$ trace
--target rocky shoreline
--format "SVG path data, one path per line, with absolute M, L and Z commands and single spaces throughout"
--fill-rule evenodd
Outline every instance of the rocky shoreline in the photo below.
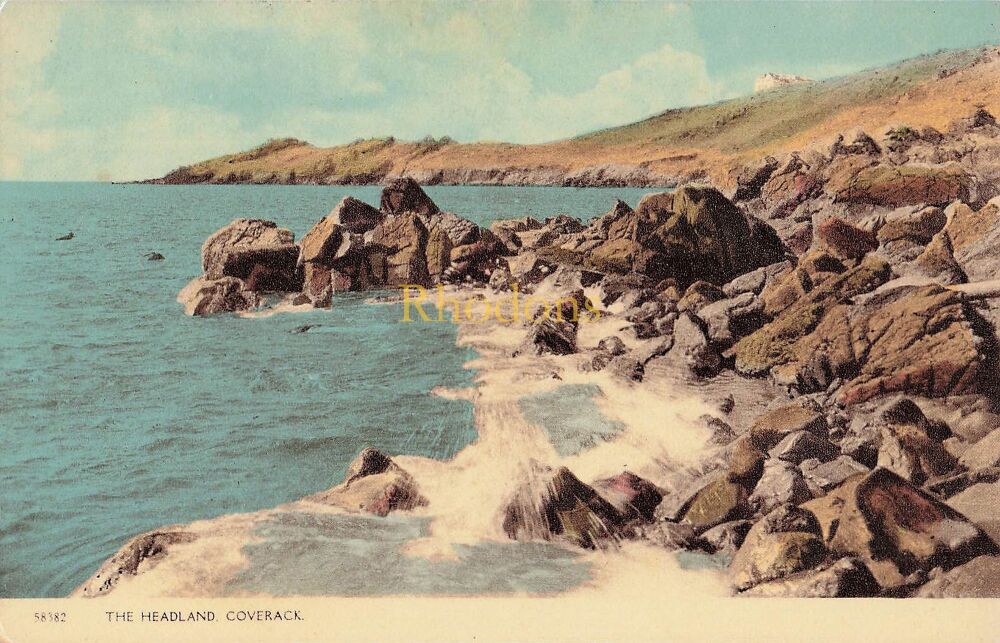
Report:
M 474 396 L 480 440 L 450 462 L 436 463 L 364 450 L 341 485 L 301 501 L 333 510 L 381 515 L 402 511 L 433 517 L 429 549 L 445 548 L 476 505 L 485 508 L 473 537 L 555 542 L 574 548 L 605 551 L 638 546 L 662 552 L 686 550 L 726 560 L 725 584 L 734 594 L 761 596 L 1000 596 L 1000 428 L 996 323 L 1000 310 L 995 235 L 1000 234 L 999 172 L 1000 125 L 982 109 L 955 121 L 947 132 L 895 128 L 876 140 L 864 132 L 846 133 L 829 146 L 762 160 L 741 170 L 730 198 L 711 186 L 690 184 L 644 197 L 634 210 L 622 202 L 587 224 L 568 216 L 498 220 L 486 229 L 438 208 L 411 177 L 392 180 L 383 190 L 379 209 L 347 197 L 296 244 L 292 233 L 264 220 L 238 220 L 209 237 L 202 249 L 202 274 L 178 295 L 188 314 L 203 315 L 331 306 L 338 291 L 410 288 L 413 294 L 441 286 L 444 318 L 460 323 L 460 337 L 483 355 L 479 390 Z M 517 395 L 577 383 L 594 384 L 625 430 L 584 452 L 561 457 L 517 411 Z M 143 535 L 130 542 L 78 591 L 83 595 L 104 595 L 124 579 L 134 586 L 145 568 L 195 563 L 181 552 L 200 536 L 182 527 Z M 484 323 L 454 301 L 499 312 L 514 292 L 534 299 L 517 321 Z M 492 462 L 501 485 L 471 485 L 461 501 L 438 490 L 477 475 L 472 463 Z

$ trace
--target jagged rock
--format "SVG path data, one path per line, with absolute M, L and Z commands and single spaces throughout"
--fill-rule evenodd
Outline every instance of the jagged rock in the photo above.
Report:
M 786 461 L 796 465 L 810 459 L 815 459 L 821 462 L 827 462 L 835 458 L 839 453 L 838 447 L 825 438 L 821 437 L 810 431 L 799 431 L 786 435 L 770 452 L 771 457 Z
M 765 322 L 763 302 L 750 292 L 746 292 L 732 298 L 720 300 L 702 307 L 698 312 L 698 316 L 706 322 L 708 338 L 717 346 L 728 347 L 739 338 L 744 336 L 756 330 Z
M 439 213 L 439 209 L 416 182 L 412 178 L 402 177 L 391 181 L 383 188 L 380 200 L 380 209 L 384 214 L 395 215 L 403 213 L 412 213 L 426 216 Z
M 543 227 L 543 223 L 529 216 L 525 216 L 520 218 L 504 219 L 494 220 L 490 226 L 490 230 L 498 234 L 503 230 L 508 230 L 512 232 L 522 232 L 539 229 Z
M 775 366 L 786 364 L 794 360 L 796 344 L 811 333 L 827 311 L 857 295 L 870 291 L 888 280 L 891 273 L 888 264 L 879 258 L 869 255 L 859 266 L 827 281 L 820 286 L 800 296 L 779 314 L 777 318 L 754 333 L 740 340 L 734 347 L 736 371 L 746 375 L 762 375 Z
M 733 349 L 736 371 L 752 376 L 770 372 L 779 382 L 793 384 L 802 392 L 825 390 L 837 377 L 844 381 L 836 400 L 847 406 L 896 391 L 935 397 L 988 391 L 992 385 L 994 357 L 990 356 L 991 345 L 980 338 L 984 332 L 960 294 L 935 285 L 899 287 L 867 297 L 861 303 L 852 303 L 851 298 L 869 291 L 887 280 L 889 267 L 872 254 L 856 268 L 831 278 L 785 309 L 775 320 L 738 342 Z
M 394 511 L 408 511 L 427 504 L 427 500 L 421 494 L 417 484 L 410 474 L 396 464 L 390 457 L 375 449 L 369 447 L 362 450 L 348 467 L 344 482 L 328 490 L 306 497 L 307 501 L 338 507 L 348 511 L 368 513 L 383 517 Z
M 561 467 L 554 472 L 542 474 L 543 480 L 530 480 L 519 488 L 505 510 L 503 529 L 509 538 L 522 540 L 563 538 L 583 548 L 594 548 L 602 541 L 620 534 L 625 518 L 613 505 L 603 498 L 591 487 L 583 483 L 565 467 Z
M 918 273 L 931 278 L 941 285 L 953 285 L 967 282 L 968 278 L 964 270 L 955 258 L 952 244 L 948 233 L 943 230 L 935 235 L 920 255 L 914 261 L 914 268 Z
M 720 287 L 705 281 L 700 280 L 694 282 L 685 290 L 684 294 L 677 304 L 678 311 L 685 311 L 697 313 L 705 306 L 719 301 L 725 299 L 725 294 Z
M 188 284 L 178 295 L 178 302 L 183 304 L 188 315 L 203 316 L 229 312 L 238 312 L 252 310 L 262 305 L 264 301 L 260 295 L 248 289 L 242 280 L 234 277 L 223 277 L 219 279 L 207 279 L 203 277 L 198 277 Z
M 660 521 L 641 527 L 641 536 L 657 546 L 671 551 L 678 550 L 711 551 L 711 546 L 705 540 L 698 536 L 696 530 L 688 524 Z
M 749 520 L 737 520 L 721 524 L 706 531 L 700 537 L 718 552 L 734 556 L 745 540 L 746 536 L 754 523 Z
M 930 438 L 925 431 L 917 426 L 909 424 L 895 424 L 881 429 L 881 438 L 877 465 L 885 468 L 918 485 L 923 484 L 928 478 L 944 475 L 954 470 L 957 463 L 955 459 L 944 447 L 941 443 Z
M 835 254 L 839 257 L 847 259 L 860 259 L 878 247 L 878 242 L 872 233 L 850 224 L 837 217 L 830 217 L 822 222 L 816 229 L 816 236 Z
M 723 290 L 726 296 L 732 298 L 746 292 L 750 292 L 756 295 L 760 295 L 766 286 L 770 285 L 793 269 L 793 264 L 786 260 L 760 268 L 735 278 L 724 286 Z
M 867 473 L 870 469 L 847 455 L 842 455 L 828 462 L 822 462 L 818 459 L 809 459 L 801 462 L 800 467 L 806 480 L 811 482 L 825 492 L 838 486 L 851 477 Z
M 116 552 L 111 558 L 104 562 L 95 574 L 76 590 L 73 594 L 88 597 L 105 595 L 114 589 L 123 576 L 133 576 L 153 566 L 164 557 L 169 555 L 169 549 L 175 545 L 195 541 L 196 535 L 173 527 L 144 533 L 131 539 Z
M 689 313 L 682 313 L 674 324 L 673 332 L 674 344 L 671 352 L 678 355 L 685 365 L 696 375 L 705 377 L 715 375 L 721 366 L 721 357 L 716 349 L 712 347 L 698 319 Z
M 855 557 L 846 557 L 832 563 L 813 569 L 789 575 L 777 580 L 759 584 L 743 592 L 741 596 L 784 598 L 856 598 L 877 596 L 881 589 L 863 561 Z
M 150 252 L 145 255 L 146 259 L 150 261 L 161 261 L 165 260 L 165 256 L 158 252 Z
M 826 189 L 834 195 L 835 202 L 876 205 L 886 207 L 898 207 L 918 204 L 945 205 L 957 199 L 968 200 L 970 192 L 970 179 L 958 164 L 929 167 L 909 165 L 897 166 L 879 165 L 862 169 L 855 174 L 846 176 L 840 181 L 831 180 Z
M 735 201 L 745 201 L 759 197 L 763 187 L 770 177 L 780 166 L 780 162 L 769 155 L 754 165 L 744 168 L 737 178 L 737 187 L 733 199 Z
M 593 249 L 586 261 L 597 270 L 620 273 L 637 272 L 658 281 L 671 277 L 685 286 L 699 279 L 720 285 L 743 273 L 782 260 L 786 250 L 774 230 L 762 222 L 746 215 L 716 190 L 707 187 L 685 186 L 670 194 L 648 195 L 641 201 L 634 214 L 624 218 L 634 218 L 634 232 L 628 236 L 610 239 Z
M 635 234 L 635 214 L 631 207 L 621 200 L 616 200 L 612 208 L 605 214 L 590 223 L 599 237 L 603 239 L 633 239 Z
M 451 255 L 453 248 L 451 239 L 443 229 L 436 227 L 433 231 L 429 231 L 425 253 L 428 276 L 433 280 L 441 278 L 452 265 Z
M 555 269 L 553 264 L 538 257 L 535 252 L 525 251 L 517 255 L 504 258 L 508 266 L 513 282 L 523 286 L 539 283 Z
M 410 213 L 388 216 L 365 236 L 366 242 L 365 251 L 374 284 L 391 286 L 395 287 L 408 284 L 417 285 L 429 285 L 430 277 L 428 272 L 426 252 L 428 239 L 428 230 L 417 215 Z
M 769 460 L 765 465 L 763 473 L 748 501 L 751 508 L 757 513 L 766 513 L 785 502 L 795 505 L 801 504 L 813 498 L 800 470 L 793 464 L 779 460 Z
M 1000 429 L 996 429 L 980 440 L 968 448 L 962 455 L 960 459 L 961 464 L 971 470 L 1000 466 Z
M 1000 598 L 1000 556 L 980 556 L 934 578 L 921 587 L 913 596 L 920 598 Z
M 268 271 L 267 279 L 258 278 L 257 290 L 297 292 L 301 286 L 301 274 L 297 272 L 298 248 L 294 242 L 294 236 L 289 230 L 277 227 L 274 222 L 256 219 L 237 219 L 211 235 L 202 246 L 202 267 L 205 278 L 209 281 L 232 276 L 246 281 L 255 269 Z
M 301 240 L 297 262 L 300 266 L 306 263 L 317 263 L 330 266 L 337 255 L 344 239 L 344 229 L 340 224 L 335 222 L 335 213 L 346 205 L 346 209 L 352 209 L 352 205 L 347 202 L 350 197 L 345 197 L 332 213 L 317 222 Z
M 876 236 L 881 245 L 886 245 L 895 241 L 906 240 L 925 246 L 936 234 L 942 230 L 947 222 L 947 218 L 943 210 L 937 207 L 922 207 L 918 206 L 894 211 L 887 216 L 884 224 L 879 229 Z
M 630 472 L 624 472 L 615 476 L 598 480 L 592 483 L 592 487 L 602 498 L 606 500 L 620 513 L 624 520 L 633 520 L 640 519 L 648 522 L 654 520 L 654 511 L 663 499 L 663 494 L 657 487 L 650 482 Z
M 544 354 L 565 355 L 574 354 L 577 350 L 576 342 L 577 330 L 577 325 L 568 320 L 562 321 L 546 317 L 533 323 L 533 326 L 517 351 L 517 354 L 529 354 L 540 355 Z
M 756 419 L 750 429 L 750 437 L 757 448 L 763 451 L 768 451 L 776 446 L 788 435 L 800 432 L 810 432 L 822 438 L 827 438 L 829 427 L 825 417 L 817 411 L 798 404 L 790 404 L 769 411 Z
M 918 571 L 926 572 L 938 566 L 948 569 L 984 554 L 993 555 L 1000 553 L 995 543 L 981 530 L 959 513 L 889 470 L 879 468 L 863 477 L 851 479 L 828 496 L 804 505 L 811 510 L 816 509 L 827 512 L 828 527 L 824 529 L 831 550 L 846 555 L 860 555 L 883 588 L 899 587 L 906 583 L 906 577 Z
M 338 225 L 345 230 L 354 233 L 363 233 L 373 228 L 384 219 L 385 214 L 364 202 L 350 197 L 345 197 L 331 212 L 326 218 L 333 224 Z
M 741 437 L 731 444 L 727 458 L 727 480 L 743 485 L 747 490 L 752 490 L 758 482 L 763 474 L 766 455 L 756 447 L 748 437 Z
M 719 476 L 701 488 L 684 504 L 676 514 L 678 521 L 692 525 L 696 532 L 700 533 L 725 522 L 743 518 L 749 515 L 748 492 L 742 484 L 729 481 L 725 476 Z
M 735 587 L 739 592 L 761 583 L 784 577 L 790 574 L 816 566 L 824 559 L 826 552 L 817 518 L 808 511 L 788 504 L 780 504 L 751 528 L 744 542 L 730 564 L 730 573 Z
M 623 341 L 617 336 L 611 335 L 600 340 L 597 347 L 598 350 L 605 352 L 613 356 L 623 355 L 628 351 Z
M 633 382 L 641 382 L 645 373 L 644 363 L 634 357 L 626 355 L 621 355 L 611 358 L 607 365 L 607 369 L 614 375 Z

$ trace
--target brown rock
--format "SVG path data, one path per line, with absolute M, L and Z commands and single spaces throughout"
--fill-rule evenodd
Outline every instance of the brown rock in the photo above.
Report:
M 830 217 L 821 223 L 816 230 L 817 237 L 833 252 L 838 256 L 847 259 L 859 259 L 877 248 L 878 244 L 874 235 L 870 232 L 852 225 L 837 217 Z
M 406 284 L 429 285 L 429 277 L 426 254 L 428 235 L 427 229 L 415 214 L 401 214 L 388 217 L 366 235 L 366 252 L 375 284 L 391 286 L 398 286 Z
M 380 202 L 380 209 L 384 214 L 395 215 L 403 213 L 410 213 L 422 215 L 432 215 L 439 212 L 438 208 L 417 183 L 411 178 L 403 177 L 390 181 L 382 190 Z
M 845 557 L 833 563 L 823 565 L 814 569 L 796 573 L 777 580 L 759 584 L 742 593 L 741 596 L 784 598 L 856 598 L 877 596 L 881 589 L 863 561 L 854 557 Z
M 917 204 L 945 205 L 957 199 L 968 200 L 970 192 L 970 179 L 958 164 L 931 167 L 907 165 L 899 166 L 880 165 L 866 168 L 838 182 L 831 178 L 826 191 L 833 193 L 836 202 L 876 205 L 886 207 L 898 207 Z
M 580 547 L 593 548 L 605 540 L 619 535 L 625 520 L 621 513 L 591 487 L 583 483 L 566 468 L 562 467 L 551 473 L 542 473 L 542 480 L 531 481 L 519 487 L 505 511 L 503 530 L 512 539 L 566 539 Z
M 780 578 L 799 571 L 813 567 L 821 562 L 826 554 L 826 548 L 820 536 L 820 528 L 815 516 L 804 509 L 785 504 L 775 508 L 750 529 L 744 542 L 730 564 L 730 572 L 737 591 L 743 591 L 755 585 Z
M 691 524 L 697 532 L 704 531 L 722 523 L 742 518 L 748 515 L 749 507 L 747 503 L 748 493 L 743 485 L 729 481 L 724 477 L 720 477 L 709 483 L 696 493 L 686 505 L 679 512 L 680 521 Z
M 237 219 L 211 235 L 202 245 L 202 266 L 206 279 L 213 280 L 228 276 L 246 280 L 258 265 L 268 269 L 268 279 L 259 279 L 261 287 L 277 291 L 298 291 L 301 286 L 301 275 L 297 272 L 298 248 L 294 242 L 294 236 L 290 231 L 280 228 L 273 222 L 254 219 Z
M 263 298 L 255 292 L 247 289 L 246 284 L 240 279 L 233 277 L 227 277 L 211 280 L 200 277 L 190 282 L 181 292 L 178 296 L 178 301 L 185 306 L 185 311 L 188 315 L 199 316 L 204 316 L 222 313 L 247 311 L 255 309 L 264 303 Z
M 882 587 L 897 587 L 904 584 L 904 579 L 918 570 L 927 571 L 939 566 L 949 569 L 984 554 L 994 555 L 1000 552 L 995 543 L 981 530 L 959 513 L 890 471 L 880 468 L 861 479 L 852 493 L 846 494 L 837 525 L 830 539 L 830 549 L 840 553 L 860 556 L 866 563 Z
M 385 217 L 384 213 L 361 201 L 350 197 L 345 197 L 331 212 L 327 218 L 333 223 L 352 233 L 362 233 L 372 229 Z
M 385 516 L 394 511 L 408 511 L 427 504 L 427 500 L 421 495 L 417 484 L 410 474 L 401 468 L 390 458 L 381 452 L 370 447 L 363 450 L 348 467 L 344 482 L 326 491 L 306 497 L 305 500 L 338 507 L 350 511 L 374 514 L 380 516 Z
M 596 481 L 591 485 L 599 495 L 606 500 L 620 513 L 624 520 L 632 520 L 639 519 L 652 522 L 655 510 L 662 500 L 663 495 L 659 489 L 649 481 L 629 472 L 624 472 L 615 476 Z
M 804 431 L 812 433 L 819 437 L 826 438 L 829 428 L 826 419 L 821 413 L 798 404 L 790 404 L 770 411 L 757 418 L 750 429 L 750 438 L 756 447 L 762 451 L 767 451 L 773 448 L 787 436 L 791 434 Z

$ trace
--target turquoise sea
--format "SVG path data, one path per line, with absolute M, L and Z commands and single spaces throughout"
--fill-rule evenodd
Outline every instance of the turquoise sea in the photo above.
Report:
M 62 596 L 72 591 L 131 536 L 158 526 L 273 506 L 338 484 L 349 461 L 366 445 L 390 452 L 448 458 L 475 438 L 471 403 L 430 396 L 432 387 L 468 387 L 474 374 L 462 367 L 474 355 L 455 346 L 455 329 L 449 324 L 399 324 L 400 306 L 364 304 L 369 294 L 338 297 L 332 310 L 249 319 L 226 316 L 206 319 L 186 317 L 175 295 L 199 271 L 202 240 L 235 217 L 267 218 L 293 230 L 299 238 L 347 193 L 377 206 L 379 187 L 344 186 L 157 186 L 86 183 L 0 183 L 0 231 L 5 245 L 0 267 L 0 490 L 0 597 Z M 426 190 L 439 206 L 483 224 L 500 217 L 567 213 L 587 220 L 608 210 L 616 197 L 634 205 L 647 190 L 436 186 Z M 165 261 L 147 261 L 150 251 L 164 254 Z M 316 324 L 308 333 L 291 332 L 304 324 Z M 55 241 L 72 230 L 73 240 Z

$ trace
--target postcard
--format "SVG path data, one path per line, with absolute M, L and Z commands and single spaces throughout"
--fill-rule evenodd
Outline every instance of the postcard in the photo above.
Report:
M 468 641 L 998 640 L 1000 609 L 1000 585 L 1000 3 L 965 2 L 218 1 L 0 2 L 0 231 L 4 244 L 0 285 L 0 641 Z

